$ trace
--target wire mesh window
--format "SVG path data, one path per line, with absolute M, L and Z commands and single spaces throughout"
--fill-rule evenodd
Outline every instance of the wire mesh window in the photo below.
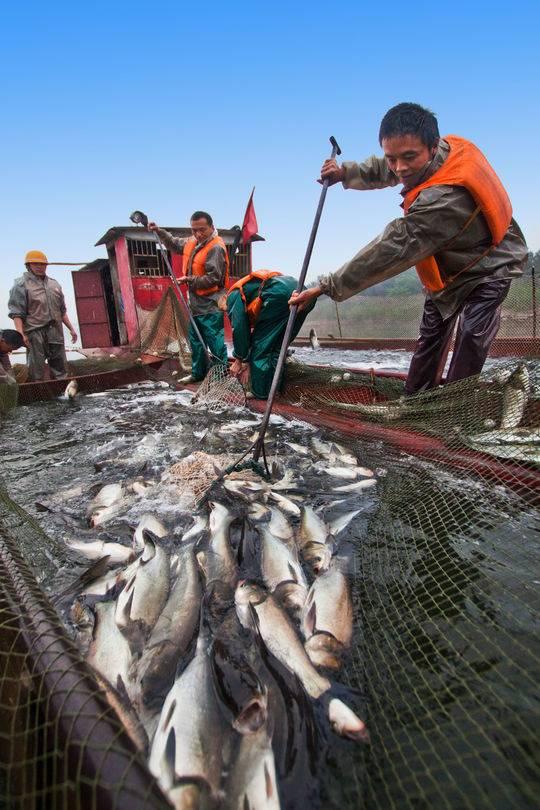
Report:
M 148 240 L 127 239 L 130 263 L 131 274 L 135 276 L 147 276 L 152 277 L 165 276 L 168 274 L 162 251 L 158 247 L 156 243 Z
M 230 275 L 236 278 L 242 277 L 248 274 L 251 270 L 251 259 L 249 246 L 245 247 L 232 258 L 231 257 L 232 245 L 227 245 L 230 263 Z

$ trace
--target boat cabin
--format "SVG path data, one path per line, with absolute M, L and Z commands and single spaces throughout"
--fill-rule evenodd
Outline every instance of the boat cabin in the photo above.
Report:
M 152 233 L 136 226 L 116 226 L 111 228 L 96 242 L 96 246 L 104 245 L 107 252 L 107 259 L 97 259 L 72 273 L 74 292 L 82 346 L 86 348 L 102 348 L 128 345 L 137 339 L 142 324 L 150 314 L 155 311 L 167 290 L 173 286 L 161 250 Z M 232 248 L 238 233 L 237 229 L 217 229 L 227 247 L 230 260 L 230 285 L 251 271 L 252 265 L 252 241 L 262 241 L 263 237 L 255 235 L 247 245 L 240 244 L 238 253 L 231 259 Z M 182 276 L 182 256 L 166 251 L 176 277 Z M 191 229 L 187 227 L 166 227 L 176 237 L 187 237 L 191 235 Z M 230 327 L 226 318 L 226 337 L 230 337 Z

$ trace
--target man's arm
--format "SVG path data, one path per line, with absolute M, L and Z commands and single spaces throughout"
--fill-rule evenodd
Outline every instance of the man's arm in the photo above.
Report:
M 182 237 L 175 237 L 169 232 L 167 230 L 155 225 L 155 223 L 149 223 L 149 230 L 157 232 L 160 239 L 167 249 L 176 254 L 182 254 L 187 239 Z
M 24 321 L 27 315 L 27 297 L 24 282 L 20 281 L 16 281 L 10 292 L 8 303 L 8 316 L 13 320 L 15 328 L 23 338 L 25 347 L 29 349 L 29 342 L 24 329 Z
M 321 180 L 328 179 L 330 186 L 341 181 L 345 189 L 370 190 L 396 186 L 399 182 L 398 177 L 389 169 L 385 159 L 376 156 L 372 156 L 361 163 L 347 161 L 340 165 L 333 159 L 325 160 L 321 170 Z
M 65 324 L 69 331 L 72 339 L 72 343 L 76 342 L 78 337 L 77 333 L 74 329 L 66 312 L 65 311 L 61 321 Z
M 219 245 L 215 245 L 209 252 L 205 261 L 205 273 L 201 276 L 191 276 L 187 277 L 187 282 L 191 291 L 198 292 L 216 286 L 221 289 L 224 283 L 226 265 L 225 250 Z
M 383 232 L 334 273 L 320 278 L 318 286 L 291 297 L 291 304 L 302 305 L 312 297 L 325 294 L 337 301 L 343 301 L 355 294 L 403 272 L 423 259 L 440 251 L 463 227 L 463 212 L 448 204 L 449 198 L 455 192 L 452 186 L 436 186 L 422 191 L 405 217 L 399 218 L 389 223 Z
M 240 293 L 237 289 L 229 294 L 227 301 L 227 310 L 232 329 L 233 345 L 233 356 L 242 361 L 246 361 L 249 356 L 251 344 L 251 333 L 248 316 Z

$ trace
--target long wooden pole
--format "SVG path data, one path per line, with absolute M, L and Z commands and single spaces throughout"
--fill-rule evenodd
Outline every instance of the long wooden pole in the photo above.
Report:
M 265 411 L 254 447 L 253 460 L 257 462 L 264 449 L 264 438 L 268 425 L 274 401 L 281 378 L 283 368 L 287 350 L 289 345 L 298 307 L 292 305 L 290 312 L 270 390 Z M 316 237 L 329 184 L 329 180 L 325 179 L 322 185 L 322 189 L 314 221 L 308 243 L 297 287 L 297 292 L 302 291 L 307 273 Z M 332 145 L 331 160 L 341 153 L 341 149 L 333 136 L 329 139 Z

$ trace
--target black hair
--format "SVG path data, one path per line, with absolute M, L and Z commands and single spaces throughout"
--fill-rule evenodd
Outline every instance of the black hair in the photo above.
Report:
M 211 216 L 207 212 L 201 211 L 196 211 L 191 215 L 190 221 L 198 220 L 204 218 L 209 226 L 213 226 L 213 221 Z
M 379 133 L 379 142 L 381 146 L 383 139 L 410 134 L 418 136 L 423 144 L 430 149 L 436 146 L 440 137 L 436 115 L 426 108 L 414 103 L 406 102 L 392 107 L 384 116 L 381 123 Z
M 5 342 L 15 350 L 20 348 L 23 346 L 24 342 L 23 338 L 19 332 L 15 330 L 9 329 L 0 330 L 0 339 L 4 340 Z

